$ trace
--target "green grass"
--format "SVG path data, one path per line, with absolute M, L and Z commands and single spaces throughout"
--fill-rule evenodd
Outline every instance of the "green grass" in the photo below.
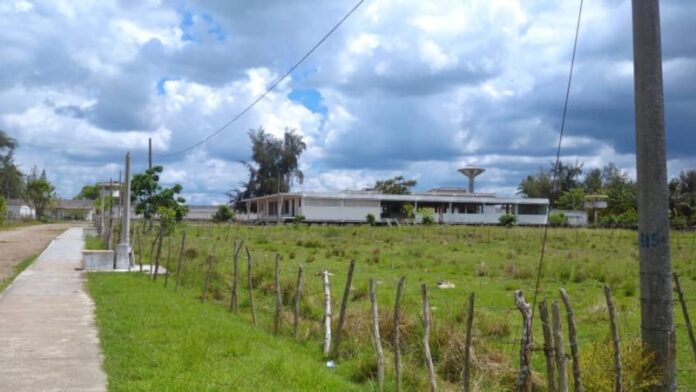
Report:
M 13 270 L 12 274 L 6 277 L 0 281 L 0 293 L 4 291 L 14 280 L 18 275 L 26 269 L 37 259 L 38 255 L 33 255 L 23 260 L 16 265 Z
M 188 288 L 175 293 L 171 285 L 167 290 L 158 282 L 154 283 L 137 274 L 90 273 L 88 280 L 89 290 L 96 303 L 96 316 L 110 391 L 300 391 L 323 390 L 332 391 L 355 390 L 356 386 L 324 367 L 319 352 L 311 345 L 304 345 L 285 339 L 272 337 L 261 330 L 252 328 L 245 320 L 234 317 L 221 307 L 209 304 L 202 305 Z
M 104 250 L 105 248 L 104 243 L 100 237 L 98 236 L 86 235 L 84 239 L 85 239 L 85 250 Z
M 474 324 L 475 381 L 485 391 L 509 390 L 517 372 L 521 317 L 514 305 L 513 291 L 522 289 L 528 301 L 532 301 L 543 228 L 513 227 L 440 226 L 424 227 L 314 226 L 249 227 L 237 225 L 191 225 L 179 228 L 172 238 L 171 266 L 176 264 L 181 231 L 187 230 L 186 258 L 181 283 L 195 292 L 200 292 L 205 275 L 207 256 L 216 243 L 214 265 L 207 296 L 222 309 L 230 300 L 232 241 L 244 239 L 254 261 L 253 281 L 260 328 L 270 332 L 273 324 L 273 261 L 277 253 L 281 256 L 281 281 L 284 299 L 282 336 L 291 336 L 291 303 L 298 264 L 305 267 L 305 288 L 302 306 L 301 340 L 319 352 L 321 339 L 322 297 L 320 271 L 327 270 L 334 274 L 331 278 L 332 303 L 335 317 L 345 283 L 348 260 L 357 261 L 337 373 L 369 389 L 374 381 L 374 358 L 369 331 L 368 279 L 377 278 L 382 333 L 387 357 L 387 388 L 393 388 L 392 348 L 388 342 L 396 284 L 399 277 L 405 276 L 407 282 L 403 300 L 402 348 L 405 364 L 405 386 L 416 391 L 428 387 L 420 340 L 422 331 L 420 284 L 428 284 L 434 322 L 431 343 L 440 389 L 454 388 L 461 380 L 464 305 L 469 291 L 477 294 Z M 622 342 L 636 342 L 640 335 L 637 232 L 627 230 L 574 229 L 550 229 L 542 275 L 539 299 L 560 300 L 557 289 L 566 288 L 574 306 L 579 349 L 588 370 L 582 375 L 595 386 L 611 380 L 611 355 L 599 349 L 607 345 L 609 327 L 602 285 L 607 284 L 612 288 Z M 693 304 L 696 296 L 696 232 L 673 232 L 672 237 L 673 269 L 681 274 L 684 291 Z M 696 366 L 691 355 L 680 309 L 675 307 L 678 348 L 678 379 L 681 387 L 696 388 Z M 246 278 L 246 259 L 243 251 L 241 259 L 240 317 L 250 322 Z M 152 236 L 146 236 L 142 242 L 143 257 L 136 237 L 136 261 L 149 262 Z M 535 376 L 543 380 L 544 360 L 541 351 L 535 351 L 532 359 Z M 434 286 L 440 279 L 455 283 L 455 289 L 439 290 Z M 542 342 L 538 316 L 534 322 L 536 345 Z M 164 240 L 162 264 L 166 266 L 169 239 Z M 641 376 L 643 369 L 635 368 L 632 376 Z
M 36 220 L 28 220 L 24 221 L 20 220 L 21 221 L 17 221 L 5 222 L 1 224 L 0 225 L 0 231 L 10 230 L 18 228 L 36 225 L 42 224 L 44 223 Z

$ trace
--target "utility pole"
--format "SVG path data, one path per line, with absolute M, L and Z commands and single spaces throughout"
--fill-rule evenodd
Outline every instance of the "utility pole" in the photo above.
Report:
M 672 273 L 670 256 L 668 191 L 666 161 L 662 64 L 659 7 L 659 0 L 632 0 L 633 24 L 634 72 L 637 176 L 638 184 L 638 214 L 640 273 L 641 331 L 644 347 L 655 355 L 654 363 L 660 374 L 660 383 L 649 391 L 675 391 L 675 334 L 673 320 L 672 285 Z
M 152 139 L 150 138 L 148 138 L 148 169 L 152 169 Z
M 131 258 L 130 235 L 130 153 L 128 152 L 125 156 L 125 174 L 124 181 L 122 185 L 122 192 L 119 196 L 122 201 L 122 215 L 120 236 L 116 251 L 114 268 L 123 269 L 131 268 L 130 262 Z

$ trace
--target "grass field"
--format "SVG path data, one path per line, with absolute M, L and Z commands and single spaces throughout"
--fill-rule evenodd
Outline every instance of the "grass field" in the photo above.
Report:
M 259 329 L 271 332 L 273 323 L 274 258 L 280 254 L 284 308 L 281 335 L 291 337 L 292 321 L 291 305 L 298 265 L 305 266 L 305 286 L 302 307 L 301 343 L 315 356 L 318 366 L 321 347 L 322 294 L 320 272 L 327 269 L 331 274 L 334 326 L 350 258 L 357 262 L 336 374 L 353 383 L 372 389 L 375 375 L 374 356 L 371 343 L 367 284 L 369 278 L 377 278 L 383 343 L 387 357 L 387 388 L 392 388 L 394 377 L 390 339 L 394 297 L 397 279 L 403 275 L 407 282 L 402 305 L 405 311 L 400 326 L 404 356 L 404 384 L 408 389 L 423 390 L 427 382 L 420 341 L 422 332 L 420 284 L 429 286 L 434 326 L 431 341 L 440 389 L 454 389 L 461 380 L 466 295 L 473 290 L 477 296 L 474 323 L 474 383 L 481 390 L 508 390 L 515 379 L 522 320 L 513 300 L 513 290 L 523 290 L 529 303 L 532 299 L 543 229 L 457 226 L 410 227 L 316 226 L 249 227 L 234 225 L 181 227 L 172 237 L 171 258 L 167 260 L 169 238 L 164 241 L 162 263 L 175 269 L 181 230 L 188 231 L 182 280 L 189 301 L 199 296 L 205 276 L 207 255 L 215 248 L 214 268 L 207 294 L 223 315 L 230 299 L 232 241 L 244 239 L 254 262 L 253 278 Z M 550 229 L 539 299 L 559 300 L 558 288 L 567 288 L 574 307 L 585 390 L 611 390 L 612 374 L 611 353 L 608 349 L 609 327 L 602 286 L 607 283 L 613 290 L 623 347 L 628 388 L 650 380 L 650 372 L 643 369 L 645 362 L 638 353 L 640 328 L 637 249 L 635 232 L 624 230 Z M 682 276 L 682 284 L 691 305 L 696 298 L 696 233 L 679 232 L 672 235 L 672 256 L 674 267 Z M 678 375 L 680 384 L 688 390 L 696 387 L 696 365 L 691 355 L 680 309 L 675 307 L 678 347 Z M 240 315 L 224 315 L 238 323 L 250 321 L 246 280 L 246 258 L 241 256 Z M 542 350 L 533 353 L 534 380 L 542 386 L 545 368 Z M 148 263 L 153 236 L 142 238 L 143 261 Z M 541 345 L 540 321 L 534 320 L 536 347 Z M 434 286 L 443 279 L 456 285 L 451 289 L 439 289 Z M 135 236 L 136 262 L 141 248 Z M 169 323 L 166 317 L 160 321 L 162 328 Z

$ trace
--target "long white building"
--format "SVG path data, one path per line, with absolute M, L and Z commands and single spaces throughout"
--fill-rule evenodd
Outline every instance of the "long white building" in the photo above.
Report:
M 404 206 L 411 204 L 416 212 L 420 208 L 433 209 L 435 222 L 447 224 L 498 224 L 501 215 L 510 214 L 517 216 L 517 223 L 523 225 L 546 225 L 549 203 L 548 199 L 532 198 L 503 198 L 490 194 L 471 193 L 457 188 L 439 188 L 428 192 L 405 195 L 394 195 L 366 191 L 329 193 L 313 192 L 281 193 L 243 200 L 244 210 L 237 215 L 237 219 L 244 222 L 263 223 L 275 223 L 291 221 L 298 215 L 303 215 L 306 222 L 345 223 L 366 223 L 368 214 L 372 214 L 378 223 L 406 219 Z

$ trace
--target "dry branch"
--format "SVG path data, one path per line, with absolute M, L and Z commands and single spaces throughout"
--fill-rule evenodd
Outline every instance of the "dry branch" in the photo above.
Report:
M 300 314 L 302 287 L 303 270 L 303 266 L 301 264 L 298 268 L 298 274 L 295 294 L 294 301 L 294 333 L 295 339 L 299 339 L 299 332 Z
M 694 357 L 696 360 L 696 339 L 694 336 L 693 328 L 690 319 L 683 292 L 680 283 L 679 278 L 677 273 L 674 273 L 673 276 L 675 283 L 676 289 L 681 306 L 691 346 Z
M 547 371 L 547 388 L 549 392 L 556 392 L 556 381 L 554 355 L 554 348 L 549 319 L 549 314 L 546 300 L 542 300 L 539 304 L 539 316 L 540 314 L 544 343 L 543 349 L 545 355 Z
M 615 311 L 610 289 L 608 285 L 604 285 L 604 290 L 610 322 L 610 329 L 612 337 L 614 353 L 614 366 L 615 374 L 614 387 L 615 392 L 623 392 L 622 375 L 622 369 L 620 349 L 620 343 L 616 321 Z
M 244 243 L 243 239 L 239 244 L 235 238 L 233 249 L 233 272 L 232 289 L 230 306 L 230 310 L 233 310 L 236 314 L 238 311 L 238 292 L 239 270 L 239 265 L 238 261 L 240 252 Z
M 531 381 L 531 356 L 532 336 L 531 323 L 532 325 L 531 312 L 531 308 L 530 304 L 526 303 L 522 291 L 518 290 L 514 293 L 516 306 L 521 313 L 523 318 L 523 323 L 520 352 L 520 369 L 517 384 L 517 390 L 520 392 L 530 392 L 532 384 Z
M 275 264 L 275 289 L 276 297 L 274 321 L 274 334 L 277 335 L 279 334 L 280 324 L 280 317 L 282 305 L 282 297 L 280 279 L 280 255 L 276 253 Z
M 574 319 L 573 310 L 567 293 L 564 288 L 559 290 L 559 291 L 565 307 L 566 308 L 568 327 L 569 343 L 571 350 L 571 356 L 573 363 L 573 370 L 574 392 L 583 392 L 584 389 L 581 381 L 581 377 L 579 357 L 576 335 L 576 327 Z
M 331 355 L 334 359 L 338 357 L 338 353 L 341 335 L 345 318 L 346 309 L 348 304 L 353 274 L 355 264 L 355 260 L 353 258 L 350 262 L 347 277 L 340 309 L 339 314 L 336 330 L 334 338 L 332 355 Z
M 562 328 L 560 312 L 560 306 L 555 300 L 552 304 L 552 319 L 553 339 L 555 350 L 556 367 L 558 378 L 558 392 L 568 392 L 567 376 L 566 367 L 565 349 L 562 332 Z
M 375 279 L 370 279 L 369 284 L 370 296 L 372 315 L 372 335 L 374 347 L 376 353 L 377 365 L 378 384 L 380 392 L 384 390 L 384 372 L 385 362 L 379 330 L 379 318 L 376 291 L 376 283 Z
M 187 232 L 185 230 L 182 235 L 182 237 L 179 255 L 177 266 L 176 279 L 175 287 L 175 291 L 179 289 L 180 283 L 180 276 L 184 258 L 183 259 L 184 253 L 184 249 Z
M 401 277 L 398 282 L 394 309 L 393 334 L 394 358 L 395 362 L 396 382 L 396 391 L 399 392 L 401 389 L 402 374 L 401 376 L 401 358 L 400 335 L 400 331 L 399 327 L 400 321 L 400 306 L 401 298 L 405 281 L 405 277 Z
M 257 325 L 255 308 L 254 301 L 253 293 L 252 270 L 252 258 L 247 246 L 245 246 L 245 250 L 247 257 L 247 271 L 249 296 L 249 300 L 252 319 L 252 323 L 255 327 Z
M 431 325 L 431 314 L 428 296 L 428 292 L 426 284 L 422 284 L 423 312 L 423 325 L 424 329 L 422 342 L 423 346 L 424 354 L 428 371 L 429 383 L 431 392 L 437 391 L 436 376 L 429 342 Z

